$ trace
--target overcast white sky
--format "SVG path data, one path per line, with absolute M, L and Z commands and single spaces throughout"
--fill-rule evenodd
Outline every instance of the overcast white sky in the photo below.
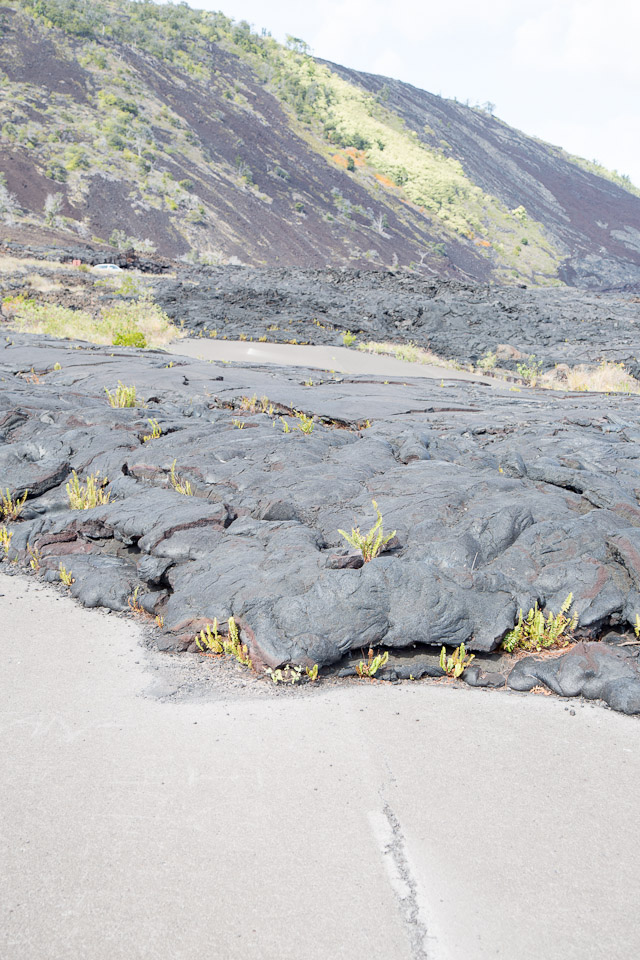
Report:
M 281 0 L 187 0 L 194 8 L 219 10 L 235 20 L 245 19 L 258 29 L 265 28 L 279 41 L 288 33 L 306 40 L 314 55 L 361 70 L 397 78 L 434 93 L 472 103 L 490 101 L 496 104 L 496 115 L 514 127 L 627 175 L 640 187 L 640 4 L 635 0 L 455 0 L 406 0 L 390 4 L 389 0 L 323 0 L 319 3 Z

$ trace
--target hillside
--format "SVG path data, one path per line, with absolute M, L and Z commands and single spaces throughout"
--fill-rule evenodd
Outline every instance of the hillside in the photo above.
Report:
M 623 178 L 611 178 L 560 150 L 519 133 L 490 115 L 400 83 L 312 59 L 301 40 L 283 46 L 219 14 L 125 0 L 21 0 L 0 5 L 0 239 L 70 244 L 79 239 L 114 249 L 130 246 L 197 263 L 272 266 L 408 268 L 425 275 L 516 283 L 638 287 L 640 283 L 640 198 Z

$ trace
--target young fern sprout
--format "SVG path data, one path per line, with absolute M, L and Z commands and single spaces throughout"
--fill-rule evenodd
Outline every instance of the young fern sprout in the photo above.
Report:
M 59 568 L 59 575 L 60 579 L 65 586 L 69 587 L 73 584 L 74 580 L 72 573 L 66 569 L 62 563 L 60 563 Z
M 13 536 L 13 532 L 6 529 L 8 528 L 4 525 L 0 527 L 0 547 L 4 553 L 4 556 L 7 557 L 9 552 L 11 540 Z
M 154 418 L 146 418 L 151 428 L 151 433 L 143 436 L 143 443 L 146 443 L 154 439 L 158 439 L 162 435 L 162 431 L 160 427 L 159 422 Z
M 270 678 L 274 684 L 284 683 L 294 685 L 303 679 L 303 667 L 296 664 L 290 663 L 281 668 L 273 669 L 269 667 L 265 667 L 265 672 Z M 312 668 L 304 667 L 304 674 L 309 682 L 315 682 L 318 677 L 319 666 L 316 662 Z
M 181 480 L 176 476 L 175 469 L 177 460 L 175 458 L 171 466 L 170 479 L 171 484 L 174 490 L 179 493 L 186 496 L 194 496 L 194 490 L 189 480 Z
M 453 654 L 447 655 L 445 646 L 442 647 L 440 657 L 440 667 L 446 675 L 457 679 L 470 664 L 475 657 L 475 654 L 467 654 L 464 643 L 461 643 L 459 647 L 454 650 Z
M 8 487 L 4 494 L 0 489 L 0 518 L 11 521 L 16 521 L 22 511 L 27 498 L 28 490 L 25 490 L 21 498 L 17 496 L 13 497 L 9 489 Z
M 118 385 L 116 389 L 113 393 L 106 387 L 104 388 L 110 406 L 116 408 L 122 408 L 135 407 L 137 403 L 136 396 L 136 389 L 135 385 L 128 387 L 118 380 Z
M 309 417 L 302 412 L 295 412 L 294 415 L 299 421 L 297 428 L 299 430 L 304 434 L 309 434 L 313 432 L 314 424 L 313 416 Z
M 373 649 L 371 647 L 368 652 L 368 659 L 365 661 L 361 660 L 356 667 L 356 673 L 360 678 L 365 677 L 373 678 L 380 668 L 385 666 L 389 658 L 388 650 L 381 654 L 374 655 Z
M 74 469 L 71 480 L 66 485 L 66 489 L 69 500 L 70 509 L 80 510 L 88 509 L 109 503 L 111 494 L 104 488 L 108 482 L 107 477 L 101 480 L 98 473 L 87 476 L 86 483 L 81 483 Z
M 563 603 L 558 614 L 549 613 L 546 618 L 540 609 L 537 600 L 525 618 L 520 609 L 517 623 L 507 634 L 502 644 L 503 649 L 510 653 L 517 648 L 528 650 L 541 650 L 557 645 L 566 646 L 572 639 L 571 635 L 578 625 L 578 613 L 570 613 L 574 595 L 570 593 Z
M 350 545 L 361 552 L 364 562 L 368 562 L 377 557 L 386 544 L 393 539 L 396 533 L 395 529 L 391 534 L 385 536 L 383 530 L 383 520 L 376 501 L 371 500 L 377 515 L 377 521 L 365 536 L 361 533 L 359 527 L 352 528 L 351 535 L 340 529 L 338 530 L 339 534 L 345 538 Z
M 233 617 L 228 618 L 228 633 L 226 637 L 218 632 L 218 620 L 214 618 L 213 624 L 207 624 L 196 637 L 196 644 L 201 651 L 218 655 L 225 654 L 233 656 L 239 663 L 252 669 L 253 663 L 249 655 L 249 650 L 247 644 L 242 644 L 239 634 L 239 629 Z

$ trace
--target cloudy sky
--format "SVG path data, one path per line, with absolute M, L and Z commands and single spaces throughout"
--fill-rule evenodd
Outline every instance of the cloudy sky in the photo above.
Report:
M 511 125 L 627 175 L 640 187 L 640 4 L 625 0 L 411 0 L 391 4 L 388 0 L 324 0 L 318 4 L 288 0 L 188 0 L 192 7 L 221 11 L 235 20 L 245 19 L 257 29 L 266 28 L 279 41 L 288 33 L 306 40 L 315 55 L 351 67 L 400 79 L 426 90 L 463 101 L 495 103 L 495 114 Z

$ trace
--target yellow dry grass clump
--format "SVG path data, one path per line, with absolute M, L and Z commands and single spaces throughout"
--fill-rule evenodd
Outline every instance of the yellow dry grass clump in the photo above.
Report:
M 51 304 L 39 303 L 29 299 L 15 298 L 8 306 L 12 314 L 10 326 L 17 331 L 40 334 L 58 338 L 86 340 L 98 344 L 130 343 L 134 346 L 162 347 L 183 334 L 173 325 L 167 315 L 150 298 L 142 297 L 138 300 L 102 308 L 98 316 L 92 316 L 88 311 L 72 309 Z
M 438 366 L 450 369 L 463 369 L 462 365 L 454 361 L 448 360 L 426 349 L 418 347 L 414 343 L 404 344 L 399 344 L 370 341 L 358 344 L 357 350 L 369 353 L 390 355 L 401 361 L 415 363 Z
M 636 394 L 640 393 L 640 382 L 629 373 L 623 364 L 610 361 L 602 361 L 598 367 L 590 367 L 586 365 L 579 365 L 572 368 L 561 366 L 542 376 L 540 381 L 541 385 L 556 389 L 585 392 L 621 393 Z

